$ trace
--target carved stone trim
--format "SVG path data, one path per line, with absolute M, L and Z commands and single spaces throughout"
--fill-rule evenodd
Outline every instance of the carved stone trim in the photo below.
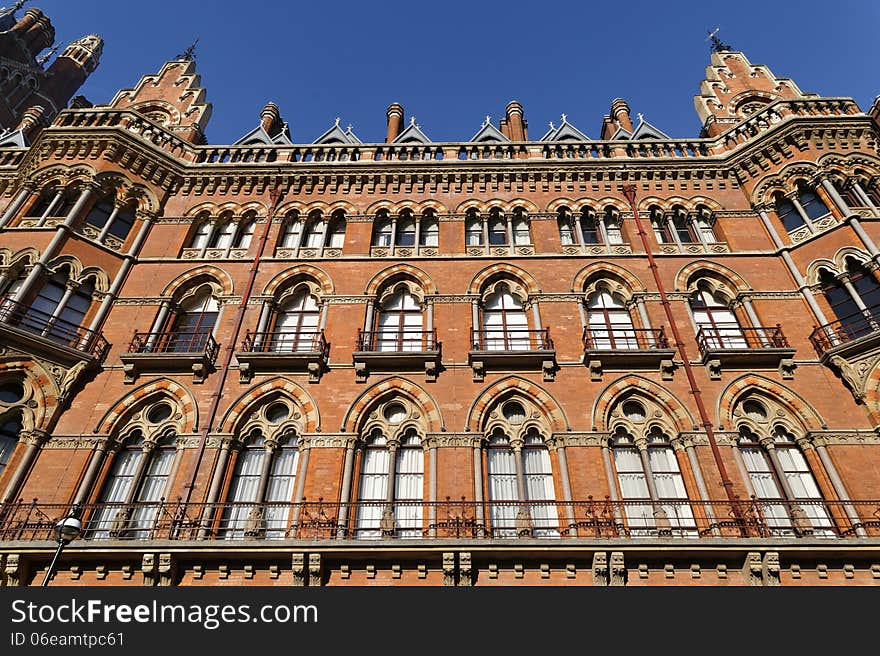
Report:
M 880 436 L 877 432 L 865 430 L 863 431 L 857 430 L 847 431 L 823 430 L 821 431 L 811 431 L 806 434 L 806 438 L 816 446 L 853 445 L 880 445 Z

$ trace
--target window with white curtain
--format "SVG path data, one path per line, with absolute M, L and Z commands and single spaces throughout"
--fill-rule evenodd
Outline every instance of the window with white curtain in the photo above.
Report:
M 236 229 L 236 225 L 231 218 L 226 219 L 221 219 L 211 238 L 209 245 L 210 248 L 225 249 L 231 246 L 234 233 Z
M 421 218 L 420 233 L 420 245 L 427 247 L 434 247 L 438 246 L 439 225 L 438 220 L 431 214 L 427 213 Z
M 701 287 L 690 296 L 690 305 L 698 332 L 702 329 L 702 336 L 707 347 L 711 349 L 728 349 L 747 348 L 747 343 L 738 319 L 720 293 L 714 293 L 705 288 Z
M 387 448 L 387 440 L 380 430 L 376 430 L 367 438 L 365 447 L 361 452 L 361 461 L 358 488 L 358 503 L 355 524 L 355 537 L 360 539 L 381 538 L 383 533 L 383 513 L 387 513 L 387 497 L 390 454 Z
M 530 336 L 527 316 L 520 300 L 511 293 L 509 288 L 506 284 L 502 284 L 492 293 L 487 296 L 483 304 L 482 319 L 482 332 L 480 343 L 482 350 L 493 351 L 516 350 L 530 350 Z
M 253 219 L 242 221 L 239 227 L 233 247 L 237 249 L 245 249 L 249 248 L 255 229 L 256 221 Z
M 558 229 L 561 243 L 563 246 L 575 244 L 574 234 L 570 217 L 569 217 L 566 210 L 560 210 L 557 222 Z
M 203 217 L 200 215 L 196 220 L 198 223 L 189 247 L 199 249 L 207 247 L 208 242 L 212 229 L 212 223 L 208 217 Z
M 319 215 L 309 219 L 306 223 L 302 246 L 306 248 L 319 248 L 322 246 L 324 222 Z
M 514 215 L 512 222 L 513 233 L 514 237 L 514 244 L 519 245 L 527 245 L 531 243 L 530 228 L 529 220 L 522 211 L 517 211 Z
M 377 218 L 374 223 L 373 246 L 387 247 L 392 245 L 393 237 L 393 227 L 392 220 L 386 214 Z
M 593 349 L 604 349 L 617 350 L 638 349 L 639 345 L 629 311 L 625 307 L 622 300 L 605 289 L 601 289 L 592 293 L 587 299 L 587 308 L 589 347 Z
M 394 497 L 396 502 L 394 512 L 396 523 L 396 536 L 402 538 L 420 538 L 423 533 L 423 513 L 424 465 L 424 452 L 420 439 L 413 429 L 401 438 L 396 455 Z
M 345 215 L 340 211 L 336 211 L 327 226 L 327 234 L 325 242 L 327 248 L 342 248 L 344 244 L 346 225 Z
M 426 346 L 423 341 L 423 319 L 422 312 L 418 299 L 411 294 L 406 288 L 400 288 L 383 302 L 377 316 L 375 350 L 383 352 L 416 352 L 426 350 Z
M 295 248 L 299 243 L 299 238 L 302 228 L 302 224 L 296 212 L 290 212 L 284 219 L 282 231 L 279 242 L 279 248 Z
M 276 313 L 274 326 L 271 337 L 268 342 L 264 342 L 264 350 L 276 352 L 309 352 L 316 351 L 318 347 L 317 341 L 320 312 L 317 301 L 307 288 L 301 288 L 291 296 L 283 300 Z
M 472 209 L 467 214 L 465 222 L 466 246 L 479 246 L 483 245 L 483 223 L 481 219 Z

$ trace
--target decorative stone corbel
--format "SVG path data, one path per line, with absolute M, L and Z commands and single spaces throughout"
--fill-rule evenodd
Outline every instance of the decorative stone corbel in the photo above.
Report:
M 755 586 L 762 586 L 762 575 L 763 565 L 760 552 L 748 552 L 743 567 L 743 576 L 748 585 Z
M 785 358 L 780 360 L 779 369 L 780 376 L 784 379 L 794 379 L 794 371 L 797 367 L 792 358 Z
M 311 587 L 320 587 L 322 584 L 322 561 L 320 553 L 309 553 L 308 565 L 309 571 L 308 585 Z
M 125 384 L 131 384 L 135 383 L 138 377 L 138 373 L 136 365 L 130 362 L 123 365 L 123 371 L 124 376 L 123 383 Z
M 542 378 L 544 382 L 550 382 L 555 381 L 556 375 L 556 364 L 555 360 L 542 360 Z
M 192 365 L 193 379 L 193 384 L 203 384 L 209 372 L 208 367 L 203 363 L 195 363 Z
M 473 585 L 473 575 L 472 554 L 469 552 L 459 552 L 459 576 L 458 585 L 464 587 L 469 587 Z
M 171 553 L 160 553 L 158 560 L 158 586 L 169 587 L 174 584 L 176 576 L 176 563 Z
M 146 586 L 152 586 L 156 585 L 156 575 L 157 565 L 156 554 L 150 553 L 143 553 L 141 568 L 143 575 L 143 584 Z
M 485 377 L 485 363 L 481 360 L 475 360 L 471 362 L 472 370 L 472 378 L 473 382 L 482 382 Z
M 369 375 L 368 368 L 366 362 L 361 361 L 359 362 L 355 362 L 354 366 L 355 374 L 355 379 L 356 383 L 366 383 Z
M 676 371 L 677 366 L 672 359 L 665 359 L 661 360 L 659 369 L 661 374 L 661 380 L 673 380 L 675 369 Z
M 21 561 L 19 554 L 7 554 L 3 566 L 3 570 L 5 581 L 5 586 L 10 587 L 16 587 L 21 585 L 21 582 L 25 575 L 24 566 Z
M 609 585 L 618 587 L 626 585 L 627 575 L 624 559 L 624 552 L 612 552 L 611 555 L 610 570 Z
M 426 382 L 436 382 L 438 373 L 438 368 L 436 360 L 426 360 L 424 365 L 425 373 L 425 378 Z
M 308 375 L 308 383 L 316 383 L 320 382 L 321 377 L 323 370 L 322 363 L 318 362 L 309 362 L 307 367 Z
M 292 553 L 292 566 L 293 586 L 306 586 L 306 581 L 305 558 L 305 553 Z
M 591 381 L 597 382 L 602 380 L 602 376 L 603 372 L 602 368 L 602 364 L 600 360 L 590 360 L 588 363 L 588 368 Z
M 442 560 L 443 576 L 443 586 L 455 586 L 456 582 L 455 579 L 455 556 L 454 552 L 443 552 Z
M 720 380 L 722 371 L 721 364 L 720 360 L 716 359 L 707 361 L 707 366 L 710 380 Z
M 239 368 L 240 384 L 248 384 L 252 381 L 254 373 L 250 362 L 239 362 Z
M 607 554 L 604 552 L 596 552 L 593 556 L 592 566 L 593 586 L 608 586 L 608 571 Z

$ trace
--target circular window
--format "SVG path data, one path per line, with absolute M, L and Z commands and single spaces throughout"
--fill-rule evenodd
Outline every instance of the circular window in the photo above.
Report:
M 0 385 L 0 401 L 7 403 L 18 403 L 24 396 L 24 388 L 19 382 L 8 382 Z
M 286 419 L 289 415 L 289 410 L 286 404 L 278 402 L 280 403 L 275 403 L 269 406 L 266 411 L 266 419 L 271 423 L 278 423 Z
M 640 402 L 630 400 L 623 403 L 622 410 L 623 415 L 630 421 L 644 421 L 646 418 L 646 411 Z
M 160 403 L 150 409 L 147 415 L 147 420 L 151 423 L 158 424 L 170 418 L 172 414 L 172 409 L 168 404 Z
M 745 415 L 750 418 L 758 421 L 767 419 L 767 412 L 763 405 L 759 402 L 754 400 L 748 400 L 743 403 L 742 409 Z
M 386 407 L 383 413 L 384 417 L 388 422 L 393 424 L 400 423 L 406 418 L 407 414 L 406 408 L 402 405 L 398 403 L 393 403 Z
M 517 402 L 509 402 L 503 406 L 502 413 L 505 418 L 510 422 L 515 424 L 522 423 L 525 418 L 525 411 L 522 405 Z

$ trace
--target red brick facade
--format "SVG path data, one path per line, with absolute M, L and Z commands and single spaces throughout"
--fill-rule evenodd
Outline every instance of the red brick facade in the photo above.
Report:
M 705 126 L 700 138 L 671 139 L 640 119 L 635 128 L 625 101 L 616 100 L 596 142 L 564 121 L 539 140 L 529 140 L 521 104 L 509 103 L 499 131 L 487 122 L 472 142 L 431 144 L 396 103 L 389 108 L 387 142 L 367 145 L 336 126 L 320 144 L 292 144 L 275 105 L 267 106 L 253 140 L 228 147 L 202 144 L 210 109 L 192 61 L 172 61 L 104 106 L 63 111 L 29 148 L 0 148 L 0 292 L 0 423 L 19 438 L 0 475 L 0 570 L 6 586 L 40 583 L 53 549 L 50 527 L 76 504 L 86 532 L 67 548 L 54 585 L 871 585 L 880 582 L 880 347 L 878 209 L 877 123 L 849 98 L 817 98 L 733 51 L 717 51 L 694 103 Z

